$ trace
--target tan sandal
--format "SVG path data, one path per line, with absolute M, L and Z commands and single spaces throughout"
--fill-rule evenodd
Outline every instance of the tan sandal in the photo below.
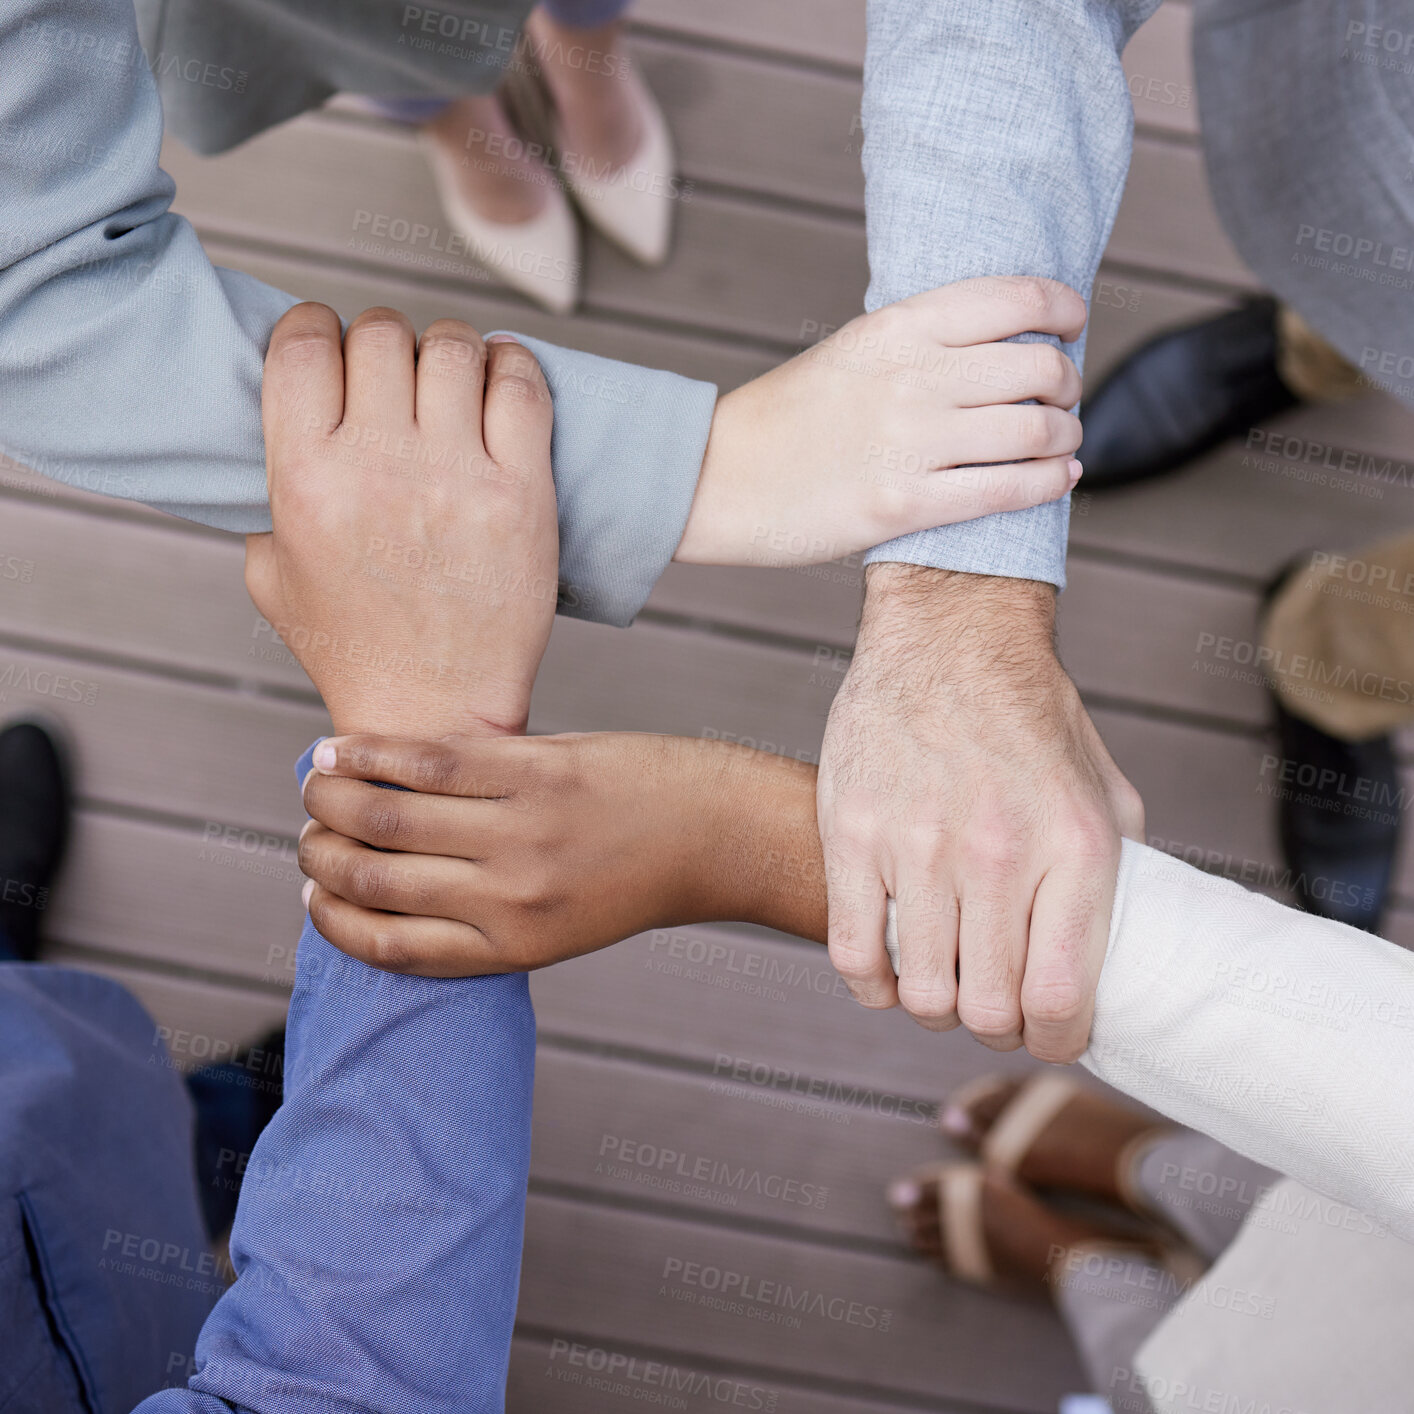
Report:
M 988 1175 L 979 1163 L 954 1161 L 928 1165 L 914 1171 L 905 1182 L 910 1188 L 931 1182 L 936 1184 L 940 1242 L 940 1262 L 949 1275 L 975 1286 L 991 1289 L 998 1287 L 998 1279 L 986 1241 L 983 1211 L 984 1187 Z M 890 1185 L 888 1200 L 896 1215 L 903 1221 L 910 1216 L 917 1199 L 904 1203 L 897 1200 L 898 1185 Z
M 1103 1104 L 1111 1102 L 1070 1075 L 1057 1071 L 1044 1071 L 1027 1077 L 977 1142 L 946 1130 L 949 1138 L 965 1145 L 972 1143 L 986 1168 L 1016 1176 L 1042 1133 L 1077 1096 Z M 1116 1162 L 1115 1186 L 1128 1209 L 1148 1219 L 1156 1216 L 1134 1185 L 1141 1156 L 1156 1139 L 1172 1130 L 1167 1123 L 1157 1123 L 1141 1129 L 1121 1149 Z M 969 1112 L 983 1098 L 1015 1085 L 1014 1076 L 992 1075 L 978 1078 L 955 1091 L 945 1108 Z

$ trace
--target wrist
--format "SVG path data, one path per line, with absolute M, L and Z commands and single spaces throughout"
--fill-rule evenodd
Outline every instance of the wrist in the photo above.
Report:
M 720 742 L 698 742 L 698 767 L 704 774 L 701 817 L 705 828 L 704 873 L 701 917 L 753 923 L 823 941 L 825 934 L 825 900 L 823 864 L 815 807 L 816 772 L 813 765 L 766 752 Z
M 856 654 L 892 647 L 909 652 L 930 648 L 940 654 L 932 668 L 944 675 L 965 664 L 984 663 L 997 670 L 1009 662 L 1033 660 L 1037 654 L 1055 658 L 1056 589 L 1047 582 L 967 573 L 902 563 L 882 562 L 867 567 L 866 591 Z
M 743 387 L 717 397 L 693 499 L 674 559 L 680 563 L 713 564 L 745 562 L 747 547 L 730 545 L 730 512 L 741 500 L 742 488 L 737 484 L 748 461 L 741 440 L 741 404 L 748 394 Z

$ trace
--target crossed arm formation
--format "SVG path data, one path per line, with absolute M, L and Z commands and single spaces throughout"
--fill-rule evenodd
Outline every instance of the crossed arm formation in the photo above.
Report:
M 552 461 L 559 504 L 561 611 L 620 625 L 631 620 L 669 558 L 762 563 L 779 531 L 816 542 L 824 559 L 874 545 L 858 651 L 833 709 L 824 749 L 819 812 L 832 881 L 831 957 L 865 1003 L 886 1006 L 899 996 L 883 953 L 884 896 L 899 897 L 904 1006 L 929 1025 L 967 1024 L 989 1043 L 1072 1059 L 1083 1047 L 1121 831 L 1140 831 L 1139 804 L 1100 744 L 1051 646 L 1054 592 L 1062 577 L 1068 456 L 1075 431 L 1059 411 L 1075 388 L 1053 355 L 996 365 L 1003 402 L 1039 396 L 1050 408 L 1007 408 L 984 438 L 938 437 L 940 402 L 981 413 L 966 377 L 917 378 L 955 344 L 1021 336 L 1079 348 L 1080 315 L 1029 283 L 1004 291 L 1014 317 L 964 337 L 943 333 L 925 311 L 882 307 L 960 278 L 1031 273 L 1060 279 L 1087 296 L 1126 175 L 1132 116 L 1118 51 L 1157 0 L 1060 0 L 1039 14 L 1024 0 L 979 0 L 956 6 L 872 0 L 864 102 L 872 315 L 806 358 L 719 400 L 711 386 L 531 341 L 557 405 Z M 290 297 L 207 262 L 189 225 L 169 213 L 172 185 L 156 166 L 163 117 L 126 0 L 25 0 L 0 19 L 0 60 L 10 78 L 0 96 L 0 207 L 27 214 L 0 251 L 0 449 L 50 476 L 241 532 L 268 527 L 258 409 L 261 349 Z M 517 13 L 448 0 L 488 52 L 448 74 L 397 49 L 393 12 L 312 2 L 293 20 L 247 0 L 227 0 L 221 11 L 222 54 L 261 53 L 241 95 L 186 82 L 159 63 L 170 119 L 206 150 L 226 146 L 368 77 L 433 93 L 491 83 Z M 933 467 L 1041 456 L 1022 477 L 1006 469 L 861 497 L 860 472 L 872 441 Z M 210 6 L 143 3 L 148 47 L 184 55 L 211 41 Z M 917 784 L 916 798 L 882 801 L 865 786 L 878 772 Z
M 633 735 L 518 738 L 550 624 L 555 535 L 548 461 L 551 403 L 532 357 L 513 341 L 484 347 L 470 329 L 447 322 L 428 331 L 414 365 L 412 331 L 386 311 L 355 321 L 342 345 L 330 311 L 302 306 L 275 331 L 266 386 L 274 536 L 250 539 L 247 580 L 262 611 L 309 629 L 297 641 L 331 646 L 302 658 L 343 732 L 300 761 L 306 801 L 348 834 L 312 824 L 301 844 L 310 871 L 369 903 L 446 916 L 398 919 L 321 892 L 302 936 L 290 1015 L 284 1104 L 251 1155 L 230 1248 L 238 1279 L 204 1325 L 190 1387 L 153 1396 L 143 1411 L 372 1407 L 435 1411 L 499 1408 L 513 1324 L 529 1145 L 533 1017 L 523 968 L 609 943 L 647 923 L 741 915 L 822 937 L 825 897 L 808 770 L 722 745 Z M 1364 933 L 1298 914 L 1127 843 L 1087 1065 L 1119 1087 L 1414 1234 L 1414 1192 L 1400 1152 L 1414 1097 L 1397 1025 L 1378 1014 L 1381 1001 L 1414 985 L 1414 957 Z M 470 498 L 446 469 L 390 505 L 388 460 L 344 466 L 336 429 L 346 421 L 471 447 L 483 474 Z M 1351 1035 L 1245 1005 L 1240 972 L 1282 968 L 1306 994 L 1323 987 L 1372 1022 Z M 463 546 L 488 573 L 456 593 L 432 593 L 416 578 L 367 574 L 372 533 L 441 552 Z M 454 980 L 397 975 L 335 950 L 324 930 L 358 952 L 361 926 L 378 964 L 423 968 Z M 437 743 L 369 734 L 415 727 L 447 734 Z M 411 642 L 419 651 L 407 677 L 389 664 Z M 340 652 L 354 622 L 363 636 L 358 654 Z

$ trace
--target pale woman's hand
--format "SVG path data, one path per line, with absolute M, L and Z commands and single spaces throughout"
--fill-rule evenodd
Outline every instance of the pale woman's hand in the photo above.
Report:
M 1071 360 L 1050 344 L 1001 342 L 1028 331 L 1075 340 L 1086 321 L 1085 303 L 1073 289 L 1042 278 L 968 279 L 859 316 L 813 348 L 718 400 L 693 506 L 675 558 L 684 563 L 801 566 L 845 557 L 909 532 L 1045 503 L 1067 494 L 1079 476 L 1080 421 L 1069 411 L 1080 400 L 1081 377 Z

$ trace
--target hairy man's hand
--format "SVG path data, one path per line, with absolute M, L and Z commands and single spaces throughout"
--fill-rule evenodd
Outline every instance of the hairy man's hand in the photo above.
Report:
M 871 566 L 857 650 L 828 720 L 819 785 L 819 810 L 829 890 L 829 944 L 832 961 L 863 1005 L 886 1008 L 900 1002 L 921 1023 L 939 1031 L 961 1024 L 995 1050 L 1025 1045 L 1042 1060 L 1074 1061 L 1085 1049 L 1108 931 L 1122 835 L 1142 839 L 1143 806 L 1104 748 L 1053 648 L 1055 591 L 1044 584 L 889 563 Z M 886 897 L 895 897 L 902 972 L 896 981 L 883 945 Z

